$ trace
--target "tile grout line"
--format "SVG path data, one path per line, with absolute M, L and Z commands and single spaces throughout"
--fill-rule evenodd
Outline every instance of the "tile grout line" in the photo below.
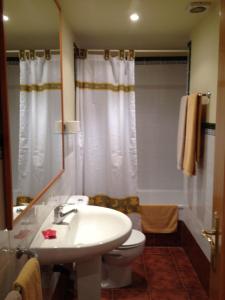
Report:
M 178 268 L 178 263 L 177 265 L 176 259 L 172 253 L 173 262 L 174 260 L 175 264 L 174 262 L 175 266 L 175 268 L 179 279 L 182 285 L 182 286 L 188 297 L 188 300 L 191 300 L 189 292 L 189 290 L 185 285 L 183 282 L 183 281 L 180 275 L 180 271 L 184 271 L 186 270 L 182 270 Z M 184 254 L 186 255 L 185 251 Z M 189 258 L 188 259 L 189 261 Z

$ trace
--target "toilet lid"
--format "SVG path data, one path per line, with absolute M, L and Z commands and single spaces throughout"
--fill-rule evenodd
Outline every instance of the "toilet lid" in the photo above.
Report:
M 129 237 L 122 245 L 118 247 L 118 249 L 122 248 L 126 248 L 131 247 L 136 245 L 141 244 L 145 242 L 145 235 L 140 231 L 133 229 Z

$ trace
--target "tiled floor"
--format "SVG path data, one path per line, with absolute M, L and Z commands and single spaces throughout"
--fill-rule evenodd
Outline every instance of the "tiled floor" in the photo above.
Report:
M 102 290 L 102 295 L 101 300 L 208 300 L 208 298 L 187 256 L 182 248 L 178 247 L 146 247 L 142 256 L 137 259 L 133 264 L 133 282 L 131 286 L 124 288 L 108 290 Z M 67 294 L 69 296 L 62 298 L 68 300 L 75 300 L 76 298 Z

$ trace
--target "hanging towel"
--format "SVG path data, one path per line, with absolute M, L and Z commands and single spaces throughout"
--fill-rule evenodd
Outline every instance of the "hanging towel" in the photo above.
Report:
M 187 108 L 188 96 L 183 96 L 181 99 L 180 104 L 180 108 L 178 126 L 177 145 L 177 169 L 182 171 L 183 167 L 184 152 L 185 140 L 186 126 Z
M 21 294 L 17 291 L 12 291 L 8 293 L 5 299 L 6 300 L 22 300 L 22 298 Z
M 178 207 L 175 205 L 141 205 L 142 229 L 143 228 L 144 233 L 170 233 L 176 231 L 178 218 Z
M 205 113 L 205 111 L 203 109 L 202 100 L 200 96 L 199 99 L 198 104 L 198 108 L 197 131 L 197 137 L 196 154 L 196 162 L 199 163 L 201 158 L 202 152 L 203 137 L 202 132 L 202 128 L 203 116 Z
M 198 130 L 198 122 L 200 122 L 198 114 L 199 112 L 199 106 L 201 102 L 201 97 L 199 97 L 197 93 L 195 93 L 188 96 L 187 114 L 186 127 L 186 131 L 185 144 L 184 153 L 183 170 L 184 174 L 190 176 L 195 175 L 195 163 L 197 158 Z
M 26 263 L 19 275 L 14 283 L 14 289 L 20 287 L 23 300 L 41 300 L 43 299 L 42 295 L 41 280 L 40 269 L 38 260 L 35 258 L 30 258 Z

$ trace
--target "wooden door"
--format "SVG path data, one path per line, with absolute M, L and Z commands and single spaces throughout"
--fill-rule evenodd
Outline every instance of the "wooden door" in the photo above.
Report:
M 220 0 L 221 5 L 220 26 L 220 34 L 219 57 L 218 91 L 217 102 L 216 132 L 215 151 L 214 187 L 213 204 L 213 212 L 218 214 L 219 225 L 218 246 L 216 250 L 215 263 L 215 269 L 211 262 L 210 283 L 210 300 L 225 300 L 225 0 Z
M 0 53 L 0 118 L 1 136 L 2 152 L 3 160 L 0 159 L 0 172 L 3 172 L 3 180 L 0 184 L 3 184 L 3 188 L 0 195 L 5 198 L 0 200 L 0 204 L 1 214 L 2 220 L 3 218 L 3 209 L 5 218 L 4 222 L 0 220 L 0 229 L 8 228 L 6 229 L 12 229 L 12 183 L 10 151 L 9 121 L 8 107 L 7 96 L 6 69 L 5 43 L 4 34 L 3 17 L 3 2 L 4 1 L 0 0 Z

